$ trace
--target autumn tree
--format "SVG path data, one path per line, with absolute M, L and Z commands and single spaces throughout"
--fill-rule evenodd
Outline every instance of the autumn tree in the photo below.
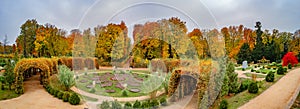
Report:
M 65 56 L 67 53 L 68 44 L 65 39 L 65 31 L 61 30 L 57 28 L 53 25 L 47 24 L 44 25 L 46 26 L 41 26 L 37 29 L 36 36 L 36 40 L 34 41 L 35 49 L 35 50 L 37 53 L 36 55 L 39 57 L 43 57 L 60 56 Z
M 113 58 L 113 61 L 119 61 L 117 62 L 123 61 L 125 56 L 129 54 L 128 51 L 130 50 L 124 50 L 124 48 L 129 48 L 125 46 L 129 46 L 128 43 L 129 40 L 127 34 L 127 28 L 124 23 L 121 22 L 121 24 L 108 24 L 107 26 L 103 27 L 98 27 L 98 29 L 95 29 L 96 34 L 95 34 L 97 38 L 97 42 L 95 52 L 96 57 L 98 57 L 101 61 L 110 62 L 111 62 Z
M 39 25 L 35 19 L 31 19 L 33 20 L 28 20 L 23 24 L 22 25 L 20 28 L 21 30 L 20 34 L 16 40 L 17 46 L 19 53 L 23 53 L 24 58 L 25 57 L 28 57 L 28 55 L 32 56 L 32 52 L 34 51 L 35 45 L 33 44 L 36 38 L 36 30 L 38 29 Z
M 282 66 L 288 66 L 286 65 L 291 64 L 293 66 L 297 64 L 298 64 L 298 60 L 296 56 L 295 56 L 293 52 L 287 52 L 289 53 L 285 54 L 282 60 L 283 60 Z

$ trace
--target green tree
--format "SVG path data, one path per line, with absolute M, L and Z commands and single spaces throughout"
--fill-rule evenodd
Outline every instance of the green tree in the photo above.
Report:
M 60 65 L 59 67 L 58 65 L 59 71 L 58 76 L 60 83 L 67 89 L 65 90 L 69 90 L 75 83 L 74 74 L 75 73 L 71 71 L 68 67 L 64 65 Z
M 20 34 L 17 39 L 16 41 L 19 53 L 23 53 L 24 58 L 25 57 L 28 57 L 28 55 L 32 55 L 33 50 L 34 52 L 35 45 L 33 44 L 35 40 L 36 36 L 36 31 L 39 26 L 39 25 L 35 19 L 30 19 L 32 20 L 28 20 L 20 27 L 21 31 Z
M 238 75 L 235 71 L 235 68 L 233 63 L 232 62 L 228 62 L 230 63 L 227 65 L 226 72 L 227 77 L 228 75 L 229 82 L 228 80 L 229 93 L 236 93 L 238 90 L 239 85 L 238 80 Z
M 256 33 L 256 43 L 253 50 L 252 55 L 254 62 L 256 62 L 261 59 L 262 59 L 262 58 L 264 55 L 264 45 L 262 41 L 263 40 L 262 38 L 262 34 L 263 32 L 261 30 L 261 24 L 260 22 L 256 22 L 256 26 L 255 27 L 257 28 Z
M 15 82 L 15 76 L 14 71 L 13 73 L 14 67 L 15 65 L 11 63 L 11 60 L 7 60 L 6 63 L 4 76 L 6 81 L 8 84 L 10 91 L 11 89 L 12 84 Z
M 237 62 L 238 64 L 242 64 L 243 61 L 251 62 L 252 60 L 250 47 L 249 47 L 248 43 L 244 43 L 240 49 L 239 53 L 237 55 L 238 59 L 237 57 Z

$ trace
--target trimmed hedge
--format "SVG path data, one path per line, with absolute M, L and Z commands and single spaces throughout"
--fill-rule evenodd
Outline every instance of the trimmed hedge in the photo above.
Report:
M 80 102 L 80 98 L 78 94 L 74 93 L 72 94 L 71 95 L 68 100 L 70 104 L 75 105 L 79 104 Z
M 64 92 L 62 98 L 62 99 L 64 102 L 68 102 L 68 100 L 70 96 L 68 92 Z
M 248 87 L 248 92 L 251 93 L 258 93 L 258 89 L 259 91 L 258 86 L 256 82 L 251 82 Z
M 132 104 L 130 102 L 126 102 L 124 105 L 124 109 L 132 109 Z
M 220 104 L 219 107 L 219 109 L 227 109 L 228 108 L 228 104 L 227 100 L 223 99 Z
M 269 72 L 265 78 L 267 82 L 273 82 L 275 78 L 274 73 L 275 72 Z
M 137 100 L 136 100 L 134 104 L 133 103 L 133 108 L 141 108 L 141 102 Z

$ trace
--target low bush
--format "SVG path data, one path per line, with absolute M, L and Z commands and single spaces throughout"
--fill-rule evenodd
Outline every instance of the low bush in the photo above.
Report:
M 239 88 L 239 92 L 242 92 L 248 89 L 248 87 L 251 82 L 251 80 L 247 79 L 245 81 L 244 79 L 241 83 L 241 84 Z
M 68 100 L 70 104 L 75 105 L 79 104 L 80 103 L 80 99 L 78 94 L 74 93 L 72 94 L 71 95 Z
M 245 71 L 245 68 L 242 68 L 242 71 Z
M 103 101 L 101 105 L 100 104 L 100 109 L 110 109 L 111 107 L 109 102 L 107 101 Z
M 251 93 L 258 93 L 258 86 L 256 82 L 251 82 L 248 87 L 248 92 Z
M 141 102 L 137 100 L 136 100 L 134 104 L 133 103 L 133 108 L 141 108 Z
M 165 97 L 164 97 L 160 99 L 160 103 L 162 106 L 166 106 L 167 105 L 167 101 Z
M 127 91 L 125 90 L 122 91 L 122 96 L 127 97 L 128 95 Z
M 149 108 L 154 108 L 154 109 L 158 108 L 159 104 L 159 102 L 155 99 L 151 101 L 149 105 L 151 107 Z
M 251 69 L 251 72 L 255 72 L 255 70 L 253 69 Z
M 219 109 L 227 109 L 228 108 L 228 104 L 227 100 L 223 99 L 220 104 L 219 107 Z
M 274 72 L 269 72 L 265 78 L 267 82 L 273 82 L 275 77 L 274 74 Z
M 279 75 L 283 75 L 284 74 L 284 70 L 282 66 L 280 66 L 277 70 L 277 74 Z
M 283 72 L 286 73 L 287 73 L 287 68 L 283 68 Z
M 122 105 L 117 101 L 116 100 L 112 102 L 112 109 L 122 109 Z
M 69 93 L 68 92 L 64 92 L 62 98 L 64 102 L 68 102 L 69 97 Z
M 130 102 L 126 102 L 124 105 L 124 109 L 132 109 L 132 104 Z
M 260 73 L 260 71 L 258 70 L 254 71 L 257 73 Z
M 58 91 L 57 96 L 57 98 L 62 99 L 63 93 L 62 91 Z
M 288 69 L 292 69 L 292 64 L 289 63 L 288 65 Z
M 150 106 L 150 100 L 146 101 L 144 101 L 141 106 L 143 108 L 149 108 Z
M 95 93 L 97 91 L 93 88 L 88 92 L 93 93 Z

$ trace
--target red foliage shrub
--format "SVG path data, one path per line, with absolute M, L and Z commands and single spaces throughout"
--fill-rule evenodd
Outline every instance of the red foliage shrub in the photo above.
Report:
M 297 57 L 292 53 L 294 52 L 287 52 L 289 53 L 285 54 L 282 60 L 283 60 L 283 62 L 282 66 L 286 66 L 290 63 L 293 67 L 295 64 L 298 64 L 298 60 Z

